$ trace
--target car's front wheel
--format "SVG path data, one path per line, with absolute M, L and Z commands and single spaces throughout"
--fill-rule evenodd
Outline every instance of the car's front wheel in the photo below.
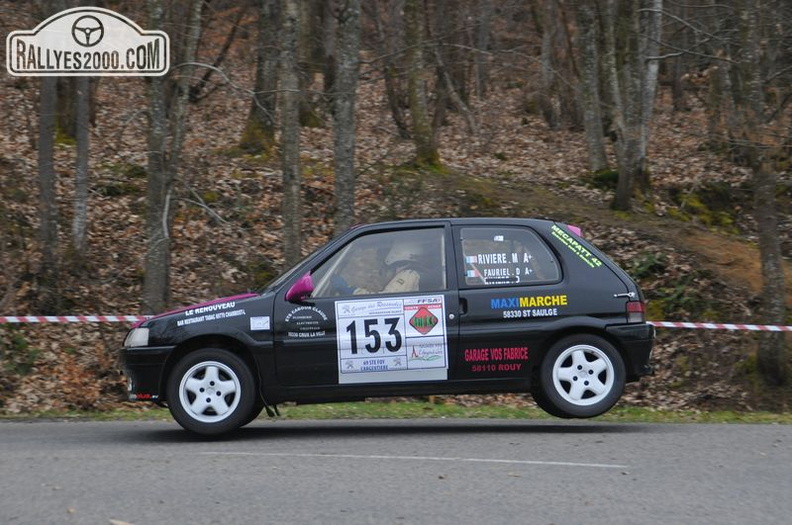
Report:
M 227 350 L 215 348 L 208 348 L 189 353 L 177 363 L 170 374 L 167 386 L 168 406 L 175 420 L 186 430 L 203 435 L 217 435 L 229 432 L 249 422 L 257 397 L 255 380 L 248 366 L 240 357 Z
M 618 401 L 623 392 L 626 374 L 623 360 L 617 349 L 606 340 L 598 336 L 581 334 L 564 338 L 552 346 L 545 356 L 540 367 L 538 380 L 539 384 L 535 386 L 534 398 L 540 406 L 552 415 L 569 418 L 585 418 L 597 416 L 606 412 Z

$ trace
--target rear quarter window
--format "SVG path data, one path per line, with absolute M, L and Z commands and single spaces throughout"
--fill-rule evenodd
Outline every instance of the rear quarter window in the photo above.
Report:
M 508 227 L 467 227 L 460 230 L 460 239 L 464 270 L 463 277 L 465 286 L 501 286 L 513 284 L 545 284 L 557 282 L 562 278 L 558 262 L 554 254 L 540 237 L 532 230 L 526 228 Z

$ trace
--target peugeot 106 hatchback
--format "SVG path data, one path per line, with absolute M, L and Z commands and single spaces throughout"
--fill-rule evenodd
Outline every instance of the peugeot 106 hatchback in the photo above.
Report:
M 214 435 L 225 433 L 252 422 L 265 407 L 271 415 L 279 403 L 291 401 L 303 403 L 344 401 L 383 396 L 530 392 L 540 407 L 559 418 L 589 418 L 606 412 L 618 401 L 626 384 L 652 372 L 650 361 L 655 329 L 646 322 L 642 291 L 626 273 L 582 237 L 578 228 L 545 219 L 465 219 L 400 220 L 357 227 L 327 244 L 260 291 L 220 299 L 159 315 L 139 323 L 127 334 L 121 354 L 131 399 L 167 405 L 178 424 L 195 434 Z

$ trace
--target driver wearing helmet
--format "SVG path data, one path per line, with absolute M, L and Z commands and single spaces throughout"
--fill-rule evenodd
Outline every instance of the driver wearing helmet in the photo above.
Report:
M 420 271 L 424 269 L 421 260 L 426 254 L 426 248 L 425 243 L 413 240 L 405 240 L 392 245 L 384 259 L 385 273 L 391 276 L 387 283 L 380 293 L 399 293 L 419 290 L 421 275 Z M 354 292 L 355 296 L 375 293 L 365 288 L 358 288 Z
M 419 261 L 425 254 L 425 244 L 414 241 L 407 241 L 398 243 L 392 246 L 384 261 L 387 268 L 393 271 L 393 276 L 382 291 L 388 293 L 395 293 L 413 291 L 419 290 L 421 274 L 417 270 L 421 268 Z

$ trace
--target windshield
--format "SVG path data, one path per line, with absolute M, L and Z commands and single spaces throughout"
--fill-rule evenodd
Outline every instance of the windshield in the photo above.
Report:
M 326 248 L 331 244 L 335 244 L 335 241 L 320 247 L 310 254 L 299 261 L 274 280 L 263 286 L 257 291 L 259 294 L 263 294 L 272 291 L 276 288 L 281 286 L 286 281 L 293 277 L 298 268 L 306 261 L 314 257 L 318 253 Z M 307 272 L 312 271 L 309 268 Z

